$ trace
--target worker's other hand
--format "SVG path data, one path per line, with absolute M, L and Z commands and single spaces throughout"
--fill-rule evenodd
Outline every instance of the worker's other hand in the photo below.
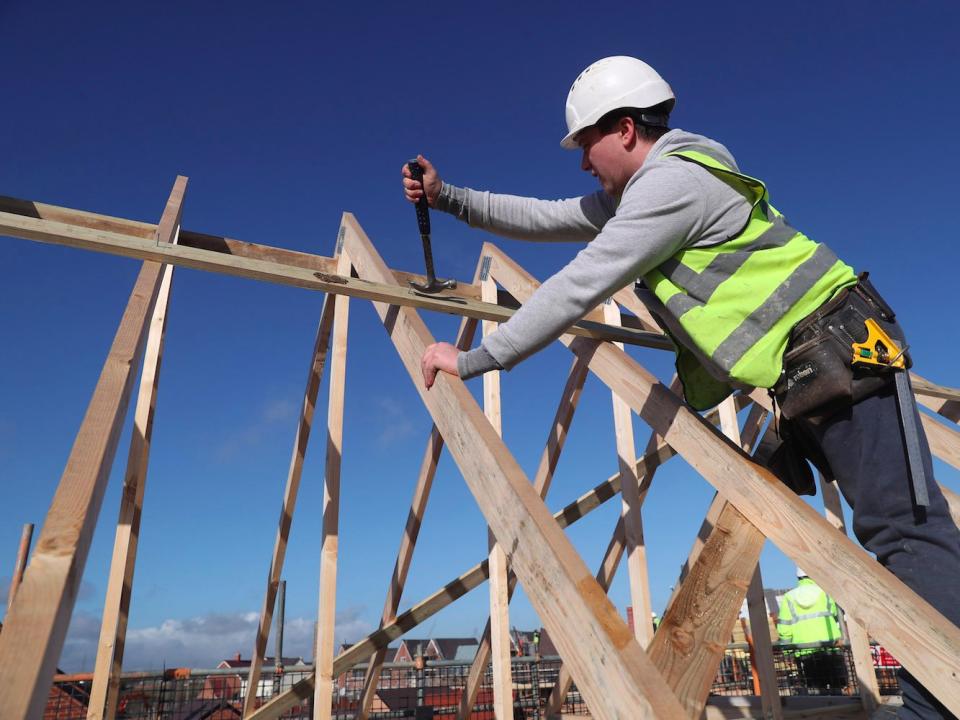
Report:
M 442 182 L 434 166 L 423 155 L 418 155 L 417 160 L 424 172 L 423 184 L 414 180 L 406 163 L 402 166 L 402 182 L 405 196 L 408 201 L 415 203 L 423 196 L 425 190 L 429 206 L 434 207 L 442 186 Z
M 448 343 L 443 342 L 433 344 L 427 347 L 421 359 L 421 368 L 426 389 L 430 389 L 434 384 L 438 371 L 442 371 L 455 376 L 459 377 L 457 366 L 457 358 L 460 352 L 456 347 Z

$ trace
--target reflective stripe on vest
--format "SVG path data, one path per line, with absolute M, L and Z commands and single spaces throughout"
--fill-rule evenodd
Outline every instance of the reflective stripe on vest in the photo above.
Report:
M 742 385 L 772 387 L 780 375 L 783 355 L 791 328 L 842 289 L 857 282 L 853 270 L 824 245 L 814 242 L 789 225 L 783 216 L 771 206 L 765 185 L 759 180 L 734 171 L 709 154 L 707 147 L 664 154 L 698 164 L 751 200 L 751 212 L 743 228 L 733 236 L 711 245 L 685 248 L 644 276 L 645 282 L 685 330 L 701 354 L 709 358 L 731 380 Z M 688 403 L 701 411 L 714 405 L 729 394 L 730 388 L 701 369 L 692 352 L 679 345 L 677 365 Z
M 839 612 L 833 600 L 822 591 L 815 605 L 823 609 L 812 612 L 799 613 L 790 593 L 783 597 L 788 611 L 792 617 L 790 619 L 778 618 L 777 626 L 785 628 L 791 626 L 789 637 L 792 643 L 797 644 L 834 641 L 842 636 L 837 619 Z
M 789 596 L 784 596 L 793 618 L 789 620 L 778 620 L 778 624 L 785 625 L 791 625 L 808 620 L 813 620 L 821 618 L 831 618 L 835 613 L 831 611 L 832 603 L 828 597 L 827 609 L 821 611 L 809 613 L 798 613 L 797 609 L 792 600 Z

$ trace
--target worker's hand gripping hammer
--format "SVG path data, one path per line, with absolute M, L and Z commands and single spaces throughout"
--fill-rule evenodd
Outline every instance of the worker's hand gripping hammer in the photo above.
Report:
M 452 289 L 456 287 L 457 283 L 455 279 L 440 280 L 436 278 L 433 261 L 431 243 L 431 231 L 428 202 L 425 191 L 416 204 L 416 215 L 424 253 L 427 278 L 426 285 L 410 281 L 410 285 L 417 290 L 426 293 L 435 293 L 447 289 Z M 423 185 L 423 168 L 415 159 L 408 162 L 408 168 L 413 179 Z

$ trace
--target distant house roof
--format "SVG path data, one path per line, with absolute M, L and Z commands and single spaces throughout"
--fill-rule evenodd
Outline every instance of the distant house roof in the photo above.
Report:
M 411 658 L 416 656 L 418 645 L 421 646 L 422 652 L 425 657 L 430 655 L 430 639 L 414 638 L 405 638 L 402 640 L 397 652 L 404 647 Z
M 472 662 L 476 656 L 479 649 L 479 644 L 473 645 L 462 645 L 457 647 L 456 654 L 452 659 L 457 661 L 468 662 Z
M 469 647 L 472 646 L 475 648 L 479 646 L 478 640 L 472 637 L 467 638 L 434 638 L 433 641 L 439 652 L 440 659 L 449 660 L 456 658 L 460 648 L 465 646 Z M 472 653 L 476 655 L 476 648 Z
M 248 668 L 251 664 L 251 660 L 247 659 L 242 659 L 238 653 L 237 657 L 223 660 L 218 664 L 217 668 Z M 306 665 L 305 660 L 301 657 L 287 657 L 285 656 L 280 659 L 283 666 Z M 273 666 L 276 664 L 273 656 L 267 656 L 263 659 L 262 666 Z

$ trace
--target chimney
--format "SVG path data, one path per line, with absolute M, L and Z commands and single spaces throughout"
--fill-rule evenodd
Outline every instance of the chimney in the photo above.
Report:
M 239 652 L 237 652 L 235 660 L 238 662 L 242 661 L 241 660 L 241 653 Z

